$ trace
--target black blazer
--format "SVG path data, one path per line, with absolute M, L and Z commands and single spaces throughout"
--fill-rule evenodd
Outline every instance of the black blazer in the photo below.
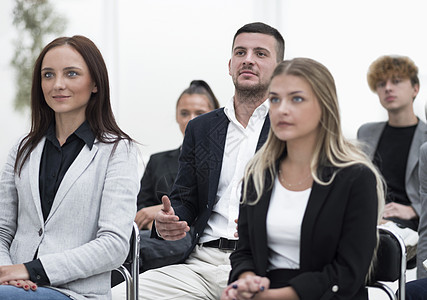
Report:
M 139 210 L 146 207 L 162 204 L 161 199 L 163 195 L 169 195 L 171 189 L 178 171 L 178 160 L 180 152 L 180 148 L 158 153 L 151 155 L 146 167 L 140 183 L 140 190 L 137 197 L 137 209 Z
M 302 223 L 300 249 L 300 269 L 297 275 L 288 279 L 288 284 L 294 288 L 301 299 L 369 299 L 365 287 L 365 280 L 376 245 L 377 205 L 376 182 L 373 172 L 361 164 L 342 169 L 337 173 L 336 177 L 330 185 L 324 186 L 314 182 Z M 265 276 L 267 272 L 269 251 L 267 241 L 266 219 L 272 190 L 271 188 L 264 192 L 259 202 L 255 205 L 241 205 L 238 225 L 239 239 L 237 250 L 231 255 L 232 270 L 229 281 L 234 282 L 243 271 L 252 271 L 261 276 Z M 333 170 L 329 168 L 323 172 L 323 179 L 330 179 Z M 253 197 L 253 186 L 248 190 L 249 200 Z M 271 187 L 271 181 L 267 175 L 265 187 Z
M 202 115 L 190 121 L 187 126 L 181 152 L 179 159 L 179 171 L 170 196 L 171 201 L 176 215 L 180 216 L 180 220 L 184 220 L 195 229 L 195 235 L 192 246 L 187 252 L 185 257 L 186 259 L 197 243 L 205 228 L 212 211 L 215 201 L 221 170 L 227 131 L 229 121 L 224 112 L 224 108 L 221 108 Z M 257 145 L 257 150 L 262 146 L 267 138 L 270 125 L 269 119 L 267 115 Z M 153 225 L 153 236 L 155 230 Z

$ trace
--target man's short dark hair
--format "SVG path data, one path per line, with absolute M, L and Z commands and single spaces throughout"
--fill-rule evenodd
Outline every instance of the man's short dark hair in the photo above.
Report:
M 234 36 L 232 48 L 234 48 L 234 43 L 236 38 L 239 34 L 246 33 L 259 33 L 269 35 L 274 37 L 276 41 L 276 49 L 277 61 L 280 62 L 284 59 L 285 44 L 284 40 L 282 36 L 278 30 L 264 23 L 260 22 L 250 23 L 245 25 L 239 29 Z

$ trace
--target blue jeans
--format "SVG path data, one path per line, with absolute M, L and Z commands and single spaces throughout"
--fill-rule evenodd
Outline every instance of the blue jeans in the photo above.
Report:
M 5 300 L 18 300 L 16 299 L 23 300 L 70 300 L 70 298 L 64 294 L 60 292 L 50 288 L 44 287 L 38 287 L 36 291 L 30 290 L 27 291 L 22 288 L 17 287 L 8 285 L 0 285 L 0 299 Z
M 408 300 L 427 300 L 427 278 L 421 278 L 423 279 L 419 279 L 412 281 L 406 283 L 406 288 L 405 299 Z

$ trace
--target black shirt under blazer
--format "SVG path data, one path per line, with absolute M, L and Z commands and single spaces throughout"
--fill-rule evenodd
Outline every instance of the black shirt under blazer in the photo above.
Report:
M 336 177 L 330 185 L 325 186 L 313 183 L 312 189 L 303 219 L 301 230 L 300 253 L 300 267 L 299 274 L 288 280 L 288 284 L 294 288 L 301 299 L 369 299 L 365 287 L 365 279 L 376 245 L 377 204 L 376 183 L 374 175 L 367 167 L 360 165 L 344 168 L 337 173 Z M 241 205 L 238 225 L 239 233 L 239 240 L 237 249 L 231 256 L 232 270 L 230 274 L 230 282 L 236 280 L 243 271 L 252 271 L 261 276 L 266 276 L 269 252 L 267 242 L 266 219 L 272 190 L 271 188 L 264 192 L 259 202 L 254 206 Z M 327 168 L 323 173 L 326 180 L 330 178 L 333 168 Z M 271 187 L 271 181 L 268 175 L 264 187 Z M 254 192 L 248 189 L 249 198 Z
M 179 159 L 179 167 L 178 174 L 171 193 L 170 197 L 175 213 L 180 219 L 185 221 L 195 229 L 195 236 L 192 246 L 186 253 L 185 258 L 190 254 L 202 235 L 212 212 L 215 202 L 222 165 L 226 138 L 228 126 L 230 122 L 224 112 L 224 108 L 220 108 L 195 118 L 188 123 L 186 130 L 181 152 Z M 270 126 L 270 122 L 267 114 L 260 135 L 256 149 L 257 150 L 263 145 L 267 138 Z M 156 236 L 155 231 L 155 226 L 153 226 L 152 236 Z

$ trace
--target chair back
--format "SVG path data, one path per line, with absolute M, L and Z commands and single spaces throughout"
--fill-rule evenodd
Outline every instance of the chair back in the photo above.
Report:
M 397 299 L 402 300 L 406 299 L 405 298 L 406 268 L 406 247 L 402 238 L 390 229 L 382 226 L 378 226 L 379 236 L 379 244 L 375 260 L 373 273 L 367 285 L 369 287 L 373 287 L 382 289 L 389 295 L 390 299 L 396 299 L 393 292 L 390 293 L 391 288 L 382 282 L 392 282 L 397 281 L 398 283 Z
M 125 280 L 126 288 L 126 300 L 138 300 L 138 295 L 139 261 L 139 256 L 140 242 L 139 229 L 136 223 L 134 221 L 130 241 L 130 246 L 129 253 L 124 263 L 119 267 L 114 270 L 117 271 L 122 275 Z

